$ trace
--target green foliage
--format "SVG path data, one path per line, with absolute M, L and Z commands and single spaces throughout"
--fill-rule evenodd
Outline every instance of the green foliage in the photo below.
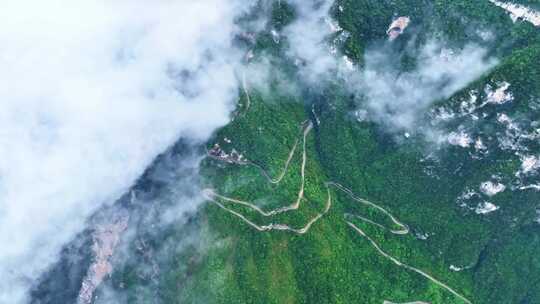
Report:
M 355 121 L 350 114 L 354 106 L 338 84 L 295 99 L 272 89 L 270 93 L 250 92 L 251 106 L 246 108 L 246 96 L 241 92 L 240 103 L 244 106 L 230 124 L 218 132 L 207 147 L 217 142 L 229 152 L 233 148 L 274 176 L 278 175 L 290 150 L 301 135 L 301 124 L 308 119 L 314 122 L 314 131 L 307 137 L 306 199 L 297 211 L 268 219 L 242 206 L 228 206 L 259 224 L 282 223 L 300 227 L 323 210 L 327 199 L 325 181 L 339 182 L 361 197 L 380 204 L 410 227 L 411 234 L 399 236 L 361 221 L 355 222 L 389 254 L 408 264 L 426 271 L 476 303 L 540 303 L 540 231 L 532 216 L 539 198 L 538 193 L 506 191 L 492 199 L 503 208 L 500 212 L 483 217 L 459 205 L 455 200 L 468 187 L 476 187 L 496 172 L 510 177 L 519 167 L 518 157 L 507 152 L 498 152 L 481 161 L 470 160 L 469 155 L 455 147 L 438 152 L 439 163 L 425 159 L 425 144 L 418 139 L 399 144 L 375 124 Z M 172 267 L 159 284 L 168 292 L 164 297 L 168 303 L 381 303 L 385 300 L 404 302 L 419 300 L 435 303 L 463 303 L 453 295 L 419 275 L 398 266 L 379 254 L 369 242 L 345 224 L 343 213 L 359 214 L 389 226 L 388 220 L 378 212 L 360 205 L 342 193 L 332 190 L 334 200 L 331 210 L 303 236 L 285 232 L 259 232 L 210 201 L 199 213 L 205 236 L 208 240 L 203 254 L 196 251 L 176 258 L 183 261 L 200 254 L 201 260 L 193 264 L 187 277 L 184 266 Z M 458 0 L 337 0 L 332 12 L 349 35 L 341 50 L 360 64 L 366 49 L 382 43 L 386 38 L 386 29 L 395 16 L 411 16 L 411 29 L 395 41 L 403 54 L 406 48 L 439 38 L 455 48 L 469 43 L 482 44 L 501 60 L 497 68 L 448 100 L 442 100 L 434 106 L 457 107 L 472 88 L 482 93 L 485 85 L 505 80 L 511 82 L 516 102 L 507 111 L 531 116 L 529 100 L 540 97 L 540 31 L 525 22 L 512 23 L 504 11 L 486 1 Z M 287 205 L 295 199 L 300 185 L 301 156 L 298 152 L 280 185 L 270 185 L 258 169 L 252 166 L 232 165 L 209 159 L 204 162 L 202 171 L 206 184 L 229 196 L 255 202 L 266 209 Z M 294 19 L 294 11 L 283 2 L 273 4 L 271 23 L 279 31 Z M 280 56 L 284 46 L 275 44 L 266 32 L 257 38 L 256 52 Z M 486 110 L 486 118 L 477 126 L 481 132 L 497 135 L 497 127 L 492 124 L 496 113 Z M 128 268 L 122 275 L 127 284 L 136 285 L 137 277 Z M 293 68 L 276 58 L 276 64 L 289 75 L 293 75 Z M 413 69 L 416 62 L 405 56 L 402 63 L 404 69 Z M 456 272 L 449 270 L 450 265 L 461 267 L 463 271 Z M 492 39 L 480 38 L 484 32 L 491 33 Z

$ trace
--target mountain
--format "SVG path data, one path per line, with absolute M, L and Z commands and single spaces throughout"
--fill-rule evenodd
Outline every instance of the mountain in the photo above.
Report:
M 233 39 L 245 54 L 242 68 L 238 70 L 238 99 L 230 122 L 203 144 L 181 140 L 156 159 L 134 186 L 119 201 L 95 214 L 92 225 L 63 250 L 62 258 L 36 285 L 32 293 L 35 303 L 521 303 L 540 303 L 540 28 L 534 21 L 540 9 L 537 1 L 513 1 L 513 11 L 504 2 L 483 0 L 376 0 L 290 1 L 262 1 L 236 21 L 242 32 Z M 83 281 L 93 286 L 88 300 L 80 297 Z M 106 267 L 99 280 L 95 278 L 98 267 Z

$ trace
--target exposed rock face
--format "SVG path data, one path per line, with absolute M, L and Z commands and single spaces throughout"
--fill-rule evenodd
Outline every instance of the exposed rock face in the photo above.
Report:
M 460 133 L 452 132 L 448 135 L 447 139 L 449 144 L 452 145 L 459 146 L 463 148 L 466 148 L 470 146 L 473 141 L 469 135 L 462 131 Z
M 501 104 L 511 101 L 514 99 L 512 92 L 508 92 L 508 88 L 510 87 L 510 83 L 506 82 L 503 82 L 497 89 L 493 91 L 491 87 L 489 86 L 486 88 L 487 100 L 488 103 Z
M 95 290 L 112 271 L 112 266 L 110 262 L 110 259 L 113 255 L 122 234 L 128 226 L 128 216 L 119 216 L 118 218 L 114 219 L 112 223 L 108 223 L 97 226 L 93 235 L 94 243 L 92 249 L 94 253 L 94 261 L 90 267 L 86 276 L 82 283 L 77 302 L 79 304 L 91 304 Z
M 540 168 L 540 158 L 535 156 L 528 155 L 523 157 L 522 158 L 521 173 L 526 174 L 531 172 L 539 168 Z
M 487 214 L 495 211 L 499 209 L 500 207 L 497 206 L 492 203 L 488 202 L 483 202 L 476 207 L 475 212 L 478 214 Z
M 388 35 L 390 41 L 394 40 L 401 35 L 408 26 L 410 22 L 410 18 L 408 17 L 400 17 L 398 18 L 392 22 L 387 31 L 387 35 Z
M 481 138 L 479 138 L 475 141 L 475 145 L 474 146 L 476 150 L 486 150 L 487 148 L 483 142 Z
M 354 63 L 348 56 L 342 56 L 344 67 L 349 71 L 353 71 L 355 70 Z
M 506 186 L 500 183 L 494 183 L 490 181 L 489 181 L 482 183 L 480 186 L 480 190 L 485 194 L 489 196 L 493 196 L 499 193 L 504 191 L 506 188 Z
M 540 27 L 540 12 L 531 9 L 525 6 L 508 2 L 507 3 L 495 0 L 488 0 L 492 3 L 504 9 L 509 13 L 511 18 L 513 22 L 515 22 L 520 19 L 527 21 L 531 23 L 535 26 Z

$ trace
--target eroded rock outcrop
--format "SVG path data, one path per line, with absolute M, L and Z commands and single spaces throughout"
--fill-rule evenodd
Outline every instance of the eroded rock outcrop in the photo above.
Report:
M 111 222 L 97 225 L 93 234 L 93 244 L 92 248 L 94 255 L 94 261 L 91 265 L 86 276 L 83 281 L 78 297 L 77 302 L 79 304 L 91 304 L 95 290 L 112 271 L 112 265 L 110 260 L 120 240 L 121 236 L 128 226 L 128 215 L 117 215 Z
M 405 16 L 396 19 L 392 22 L 387 31 L 387 35 L 388 35 L 390 41 L 392 41 L 399 37 L 409 25 L 410 23 L 410 18 Z

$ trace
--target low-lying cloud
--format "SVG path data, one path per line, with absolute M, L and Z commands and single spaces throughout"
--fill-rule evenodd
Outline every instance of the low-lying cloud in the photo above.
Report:
M 434 101 L 448 98 L 474 81 L 495 65 L 497 61 L 492 58 L 487 58 L 487 49 L 471 44 L 459 50 L 451 50 L 444 47 L 442 43 L 435 41 L 431 41 L 421 47 L 416 58 L 416 65 L 414 69 L 403 72 L 399 65 L 398 56 L 388 48 L 379 48 L 368 51 L 365 56 L 365 66 L 349 82 L 352 90 L 365 97 L 361 106 L 370 114 L 369 119 L 383 124 L 393 130 L 407 130 L 415 127 L 417 122 Z
M 244 1 L 231 0 L 169 1 L 127 1 L 5 0 L 0 11 L 0 100 L 0 210 L 0 303 L 22 303 L 27 301 L 27 291 L 43 271 L 56 260 L 60 248 L 85 227 L 86 218 L 104 205 L 112 203 L 128 189 L 154 159 L 181 137 L 193 142 L 204 142 L 215 129 L 227 123 L 237 92 L 235 69 L 242 55 L 231 44 L 232 36 L 236 30 L 234 19 L 248 4 Z
M 308 86 L 319 86 L 326 81 L 341 78 L 346 82 L 347 89 L 363 99 L 358 103 L 364 118 L 384 125 L 389 132 L 408 130 L 415 128 L 425 112 L 435 101 L 448 98 L 480 77 L 497 63 L 496 59 L 488 57 L 486 48 L 472 43 L 458 49 L 447 47 L 444 41 L 432 39 L 420 46 L 415 46 L 414 38 L 409 42 L 406 50 L 398 51 L 394 41 L 381 42 L 387 37 L 381 37 L 381 41 L 373 42 L 371 47 L 366 49 L 362 66 L 353 66 L 351 61 L 338 52 L 341 45 L 334 45 L 328 40 L 333 34 L 348 35 L 330 15 L 334 0 L 317 0 L 311 1 L 289 0 L 297 12 L 297 19 L 283 31 L 291 45 L 287 55 L 296 60 L 301 78 Z M 400 60 L 406 52 L 415 62 L 415 67 L 405 72 Z M 339 10 L 345 9 L 339 6 Z
M 0 243 L 0 303 L 25 303 L 28 299 L 28 290 L 57 258 L 60 248 L 85 228 L 88 217 L 107 204 L 112 204 L 130 188 L 157 156 L 181 138 L 193 143 L 204 143 L 214 131 L 228 122 L 238 93 L 237 69 L 244 55 L 230 43 L 237 30 L 234 20 L 256 1 L 228 0 L 167 0 L 71 1 L 5 0 L 0 11 L 0 100 Z M 444 53 L 438 43 L 433 42 L 420 49 L 416 69 L 402 73 L 397 65 L 390 64 L 393 54 L 380 49 L 367 51 L 364 66 L 355 71 L 346 71 L 348 89 L 365 97 L 361 106 L 369 112 L 369 118 L 398 130 L 414 127 L 416 118 L 437 99 L 447 98 L 487 71 L 496 62 L 485 58 L 485 49 L 471 45 L 452 54 Z M 340 67 L 340 55 L 332 53 L 326 39 L 333 32 L 329 14 L 333 0 L 313 1 L 289 0 L 296 10 L 297 19 L 282 30 L 291 47 L 287 54 L 297 61 L 302 79 L 309 85 L 317 85 L 321 80 L 335 76 Z
M 328 72 L 337 68 L 336 62 L 336 57 L 330 52 L 330 48 L 326 40 L 332 32 L 331 29 L 329 11 L 334 1 L 324 0 L 307 1 L 299 0 L 290 0 L 289 3 L 295 8 L 297 16 L 296 20 L 284 29 L 284 34 L 290 42 L 290 48 L 287 55 L 297 60 L 297 64 L 301 67 L 300 71 L 300 75 L 309 85 L 314 85 L 323 78 L 327 77 Z

